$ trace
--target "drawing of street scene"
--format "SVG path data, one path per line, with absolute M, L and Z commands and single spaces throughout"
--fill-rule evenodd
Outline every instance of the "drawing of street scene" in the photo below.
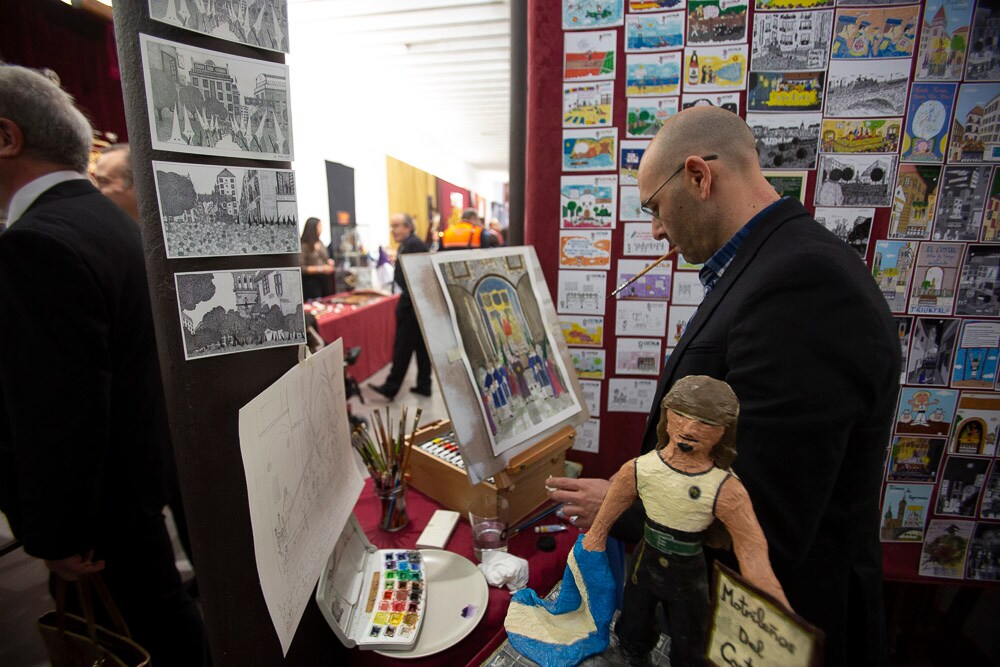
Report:
M 840 117 L 861 117 L 904 116 L 910 68 L 910 60 L 895 59 L 880 62 L 877 70 L 871 63 L 849 60 L 830 61 L 827 79 L 825 115 Z
M 751 58 L 751 71 L 768 71 L 783 72 L 822 69 L 826 64 L 830 48 L 830 36 L 834 10 L 815 11 L 780 13 L 757 13 L 754 17 L 753 36 Z
M 287 0 L 149 0 L 150 17 L 155 20 L 221 39 L 274 51 L 288 53 L 288 31 Z

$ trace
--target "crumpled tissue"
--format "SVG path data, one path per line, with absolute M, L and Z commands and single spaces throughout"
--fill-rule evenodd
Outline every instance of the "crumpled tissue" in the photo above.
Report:
M 488 583 L 493 586 L 500 587 L 505 585 L 510 591 L 515 592 L 525 587 L 529 577 L 529 566 L 526 560 L 505 552 L 495 551 L 485 551 L 482 556 L 482 561 L 478 566 L 483 573 Z

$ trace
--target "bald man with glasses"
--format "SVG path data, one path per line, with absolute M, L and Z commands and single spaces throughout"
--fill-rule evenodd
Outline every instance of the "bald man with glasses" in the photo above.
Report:
M 667 120 L 646 151 L 637 173 L 643 210 L 652 216 L 652 236 L 669 241 L 689 263 L 704 264 L 698 275 L 707 293 L 665 366 L 640 448 L 643 453 L 655 448 L 658 406 L 675 381 L 689 375 L 708 375 L 728 382 L 740 400 L 737 461 L 732 468 L 747 488 L 769 546 L 773 568 L 794 610 L 826 632 L 826 666 L 886 664 L 879 536 L 879 505 L 883 463 L 898 391 L 900 352 L 894 322 L 880 291 L 855 251 L 817 223 L 799 201 L 778 195 L 761 173 L 752 131 L 738 115 L 715 107 L 692 107 Z M 593 520 L 610 483 L 606 480 L 550 478 L 551 496 L 585 529 Z M 631 543 L 641 540 L 644 512 L 638 504 L 618 522 L 611 534 Z M 622 461 L 634 455 L 634 446 L 606 443 L 622 448 Z M 731 553 L 717 552 L 714 556 L 735 566 Z

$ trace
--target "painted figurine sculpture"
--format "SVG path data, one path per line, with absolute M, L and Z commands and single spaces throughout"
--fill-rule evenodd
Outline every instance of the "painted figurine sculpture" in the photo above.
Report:
M 728 531 L 744 577 L 788 607 L 787 599 L 771 568 L 766 540 L 758 523 L 747 490 L 729 468 L 735 458 L 735 436 L 740 403 L 727 383 L 704 376 L 688 376 L 676 382 L 661 404 L 658 449 L 625 463 L 615 477 L 591 529 L 579 538 L 570 555 L 558 600 L 543 600 L 527 588 L 514 595 L 505 624 L 510 641 L 517 650 L 545 667 L 574 665 L 607 649 L 614 606 L 614 584 L 605 548 L 609 530 L 621 514 L 640 498 L 647 514 L 643 538 L 626 573 L 623 608 L 615 629 L 621 652 L 630 664 L 646 664 L 659 636 L 654 622 L 656 605 L 663 603 L 669 624 L 671 665 L 704 665 L 709 606 L 708 573 L 702 547 L 710 528 L 715 536 L 717 519 Z

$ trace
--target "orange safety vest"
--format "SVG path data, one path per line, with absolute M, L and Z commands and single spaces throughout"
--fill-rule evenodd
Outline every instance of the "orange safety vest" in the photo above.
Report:
M 451 249 L 480 248 L 483 228 L 468 222 L 461 222 L 450 226 L 444 231 L 441 242 L 442 249 L 450 250 Z

